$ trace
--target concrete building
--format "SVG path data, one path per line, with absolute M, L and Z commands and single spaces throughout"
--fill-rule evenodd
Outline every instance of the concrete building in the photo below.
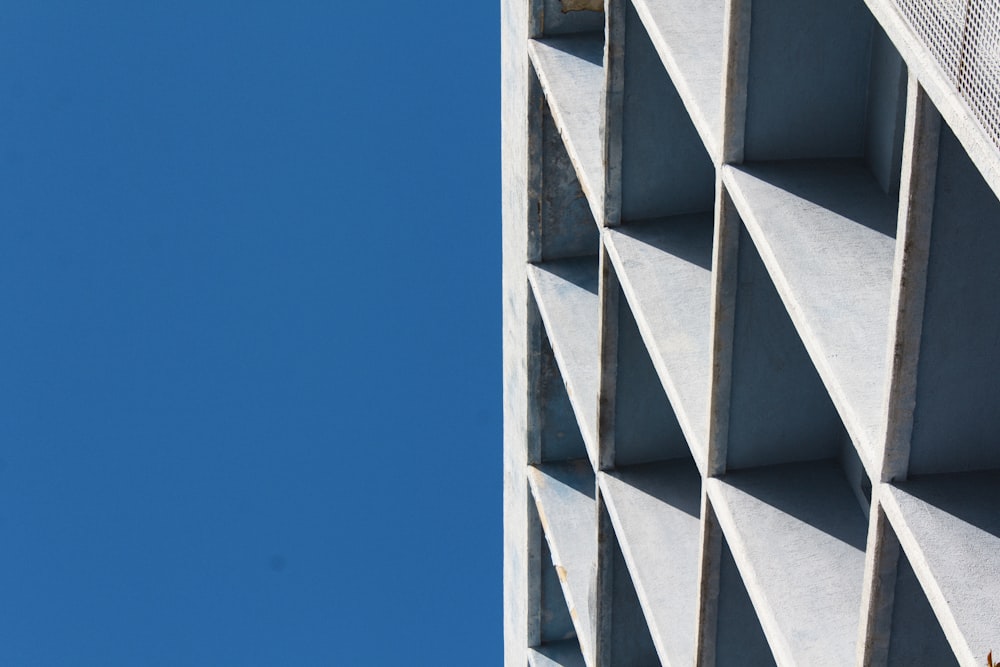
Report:
M 503 0 L 505 665 L 567 665 L 985 665 L 990 650 L 1000 659 L 1000 180 L 1000 0 L 605 0 Z

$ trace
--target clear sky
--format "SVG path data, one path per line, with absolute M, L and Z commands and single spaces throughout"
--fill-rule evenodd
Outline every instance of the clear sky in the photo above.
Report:
M 341 0 L 13 0 L 0 3 L 0 665 L 490 665 L 501 661 L 501 481 L 499 2 L 345 2 Z

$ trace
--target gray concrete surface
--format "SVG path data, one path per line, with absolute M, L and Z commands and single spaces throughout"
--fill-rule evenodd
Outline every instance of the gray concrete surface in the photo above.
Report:
M 505 665 L 523 667 L 634 665 L 983 665 L 988 651 L 1000 656 L 1000 507 L 996 501 L 1000 466 L 1000 314 L 995 297 L 1000 288 L 1000 152 L 892 0 L 605 0 L 604 11 L 577 11 L 564 0 L 503 0 L 504 549 Z

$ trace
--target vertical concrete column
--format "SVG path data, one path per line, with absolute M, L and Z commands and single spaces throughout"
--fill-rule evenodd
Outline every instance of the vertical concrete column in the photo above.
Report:
M 534 212 L 529 190 L 529 172 L 538 161 L 529 158 L 529 66 L 526 44 L 533 23 L 529 0 L 506 0 L 501 4 L 502 134 L 502 190 L 503 256 L 502 279 L 503 288 L 504 446 L 503 485 L 504 519 L 504 664 L 510 667 L 526 667 L 528 642 L 537 641 L 538 621 L 531 619 L 528 608 L 530 586 L 537 585 L 537 568 L 532 568 L 532 558 L 537 561 L 538 537 L 531 532 L 529 520 L 530 497 L 525 473 L 528 460 L 528 382 L 529 339 L 527 327 L 529 294 L 525 266 L 533 251 L 529 236 L 529 221 Z

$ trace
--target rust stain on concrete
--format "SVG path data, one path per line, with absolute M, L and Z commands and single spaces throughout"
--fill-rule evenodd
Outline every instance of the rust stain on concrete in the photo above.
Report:
M 572 11 L 594 11 L 603 12 L 604 8 L 604 0 L 561 0 L 562 13 L 566 13 Z

